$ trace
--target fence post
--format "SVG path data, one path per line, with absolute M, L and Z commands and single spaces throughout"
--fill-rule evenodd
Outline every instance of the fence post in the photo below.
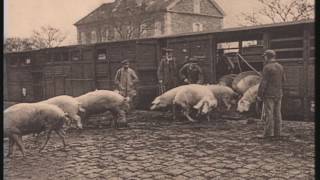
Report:
M 209 42 L 209 47 L 211 47 L 210 51 L 209 52 L 210 67 L 211 71 L 210 76 L 210 82 L 212 83 L 216 83 L 217 81 L 216 73 L 217 57 L 217 43 L 216 39 L 213 38 L 213 35 L 210 35 Z
M 309 32 L 310 34 L 308 27 L 304 26 L 303 37 L 303 66 L 304 64 L 303 72 L 304 76 L 303 77 L 304 81 L 303 88 L 303 103 L 304 111 L 303 109 L 304 115 L 304 120 L 308 120 L 310 113 L 309 114 L 308 97 L 308 63 L 310 55 L 310 45 Z

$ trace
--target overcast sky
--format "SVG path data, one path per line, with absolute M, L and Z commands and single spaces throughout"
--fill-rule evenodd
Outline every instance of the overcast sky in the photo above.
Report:
M 73 25 L 74 23 L 92 11 L 103 3 L 109 2 L 113 0 L 4 0 L 5 9 L 4 13 L 5 33 L 5 37 L 26 37 L 30 36 L 33 30 L 45 25 L 50 25 L 60 29 L 68 35 L 66 43 L 76 43 L 76 29 Z M 259 3 L 255 0 L 215 0 L 224 10 L 227 16 L 225 17 L 224 22 L 225 27 L 237 26 L 237 16 L 242 12 L 251 12 L 254 10 L 259 8 Z

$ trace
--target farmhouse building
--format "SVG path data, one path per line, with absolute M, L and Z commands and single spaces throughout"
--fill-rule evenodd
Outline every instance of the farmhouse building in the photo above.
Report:
M 178 34 L 190 32 L 205 31 L 212 31 L 222 29 L 224 13 L 220 6 L 213 0 L 116 0 L 111 3 L 105 3 L 75 23 L 77 29 L 78 43 L 81 44 L 87 44 L 120 40 L 122 40 L 117 30 L 114 28 L 110 22 L 110 17 L 114 14 L 121 3 L 128 3 L 128 1 L 136 3 L 137 8 L 144 6 L 147 12 L 158 14 L 152 20 L 152 26 L 144 31 L 138 38 L 145 37 L 152 37 L 166 35 Z

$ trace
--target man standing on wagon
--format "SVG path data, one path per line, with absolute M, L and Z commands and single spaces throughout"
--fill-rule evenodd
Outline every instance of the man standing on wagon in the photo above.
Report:
M 129 97 L 131 106 L 131 109 L 133 109 L 136 102 L 135 98 L 137 94 L 136 88 L 136 84 L 137 84 L 139 80 L 138 77 L 133 69 L 129 68 L 130 62 L 129 64 L 129 60 L 126 59 L 121 62 L 122 63 L 122 67 L 121 68 L 117 70 L 115 77 L 115 84 L 116 84 L 120 94 L 125 97 Z
M 175 87 L 176 87 L 176 63 L 175 59 L 172 55 L 173 51 L 172 49 L 164 48 L 163 47 L 162 52 L 163 54 L 158 67 L 157 74 L 160 87 L 160 94 L 164 93 L 166 91 Z
M 265 115 L 265 124 L 263 137 L 265 138 L 276 137 L 280 137 L 281 133 L 282 116 L 281 113 L 281 102 L 283 94 L 283 84 L 285 79 L 283 66 L 279 64 L 276 60 L 276 55 L 275 51 L 271 50 L 266 50 L 263 55 L 264 59 L 264 64 L 261 83 L 258 90 L 258 94 L 257 99 L 264 102 L 263 103 Z

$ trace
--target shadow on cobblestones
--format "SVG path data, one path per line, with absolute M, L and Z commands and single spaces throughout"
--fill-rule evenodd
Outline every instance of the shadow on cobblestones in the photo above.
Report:
M 271 179 L 313 179 L 314 173 L 314 125 L 310 122 L 284 122 L 284 133 L 288 134 L 287 138 L 276 140 L 266 140 L 254 138 L 262 133 L 263 125 L 261 121 L 255 120 L 249 123 L 245 120 L 226 120 L 218 119 L 207 122 L 190 123 L 185 120 L 172 121 L 170 114 L 155 112 L 138 111 L 129 116 L 129 127 L 116 130 L 109 128 L 107 118 L 97 117 L 91 118 L 86 129 L 82 131 L 68 131 L 66 139 L 68 144 L 67 151 L 61 151 L 62 144 L 58 137 L 54 136 L 49 142 L 47 148 L 41 153 L 37 152 L 39 145 L 34 144 L 33 137 L 24 137 L 24 143 L 27 149 L 27 157 L 22 158 L 20 152 L 16 153 L 15 157 L 11 159 L 4 158 L 4 179 L 11 179 L 147 179 Z M 7 140 L 4 144 L 4 153 L 7 153 Z

